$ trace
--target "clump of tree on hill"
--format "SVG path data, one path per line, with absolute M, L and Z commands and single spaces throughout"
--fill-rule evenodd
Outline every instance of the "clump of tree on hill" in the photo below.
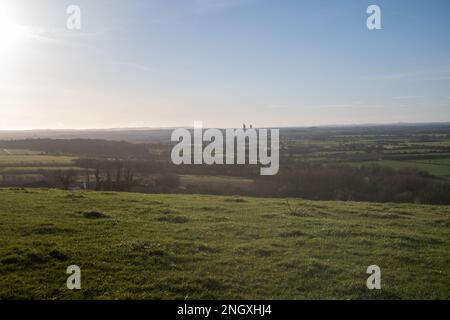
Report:
M 33 150 L 55 155 L 61 154 L 68 155 L 75 155 L 85 157 L 106 157 L 127 159 L 132 158 L 145 158 L 149 156 L 149 151 L 147 146 L 143 144 L 135 144 L 124 141 L 114 141 L 94 139 L 27 139 L 23 140 L 0 141 L 0 147 L 4 148 Z
M 294 197 L 316 200 L 368 201 L 377 202 L 406 202 L 430 204 L 440 204 L 445 205 L 450 204 L 450 183 L 445 180 L 435 178 L 427 173 L 409 169 L 396 170 L 376 165 L 359 168 L 341 165 L 304 163 L 290 168 L 284 168 L 276 177 L 260 177 L 256 184 L 257 194 L 261 196 Z

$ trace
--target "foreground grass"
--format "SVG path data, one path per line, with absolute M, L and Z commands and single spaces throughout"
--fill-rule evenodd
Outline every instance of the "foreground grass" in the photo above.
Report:
M 180 181 L 182 186 L 197 186 L 220 190 L 228 190 L 231 188 L 240 188 L 251 187 L 255 180 L 243 178 L 228 176 L 218 176 L 196 175 L 180 175 Z
M 291 207 L 298 207 L 297 214 L 290 212 L 283 199 L 269 199 L 184 195 L 149 195 L 118 193 L 72 192 L 32 189 L 18 190 L 0 189 L 0 299 L 85 299 L 89 298 L 102 299 L 127 298 L 136 299 L 319 299 L 450 299 L 450 207 L 401 204 L 377 204 L 290 200 Z M 80 265 L 82 272 L 82 291 L 66 290 L 66 267 L 72 264 Z M 366 267 L 374 264 L 380 266 L 382 273 L 382 290 L 369 291 L 366 287 Z M 83 213 L 93 210 L 102 211 L 107 216 L 100 219 L 87 219 Z

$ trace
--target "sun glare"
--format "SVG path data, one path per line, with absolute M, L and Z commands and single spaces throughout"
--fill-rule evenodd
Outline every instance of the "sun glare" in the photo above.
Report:
M 29 27 L 18 24 L 14 9 L 10 4 L 5 4 L 3 1 L 2 4 L 0 14 L 0 56 L 3 58 L 13 55 L 18 48 L 18 47 L 30 34 Z
M 3 20 L 1 24 L 1 28 L 0 33 L 1 41 L 7 44 L 8 44 L 20 41 L 22 39 L 26 36 L 26 32 L 25 28 L 19 25 L 14 24 L 11 20 Z

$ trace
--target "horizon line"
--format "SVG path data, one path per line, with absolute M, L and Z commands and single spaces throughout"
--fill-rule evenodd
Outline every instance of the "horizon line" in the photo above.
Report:
M 407 125 L 443 125 L 447 124 L 450 125 L 450 121 L 433 121 L 429 122 L 390 122 L 368 123 L 340 124 L 303 125 L 272 126 L 253 126 L 254 129 L 264 128 L 279 129 L 306 128 L 346 127 L 359 126 L 384 126 Z M 62 128 L 18 129 L 0 129 L 0 132 L 24 132 L 55 131 L 106 131 L 145 130 L 168 130 L 180 128 L 194 128 L 194 126 L 168 126 L 166 127 L 109 127 L 101 128 L 97 127 L 87 128 Z M 242 127 L 202 127 L 205 129 L 211 128 L 226 129 L 238 129 Z

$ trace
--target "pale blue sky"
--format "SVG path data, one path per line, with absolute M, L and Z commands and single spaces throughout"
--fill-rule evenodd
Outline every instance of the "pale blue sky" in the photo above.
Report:
M 450 121 L 450 0 L 419 1 L 407 0 L 184 0 L 68 0 L 1 0 L 0 12 L 8 17 L 8 24 L 0 32 L 0 129 L 192 126 L 195 119 L 210 127 L 234 127 L 244 122 L 271 127 L 340 124 Z M 66 30 L 66 7 L 71 4 L 80 5 L 82 12 L 82 28 L 79 32 Z M 368 4 L 379 4 L 382 14 L 382 30 L 369 31 L 366 26 Z

